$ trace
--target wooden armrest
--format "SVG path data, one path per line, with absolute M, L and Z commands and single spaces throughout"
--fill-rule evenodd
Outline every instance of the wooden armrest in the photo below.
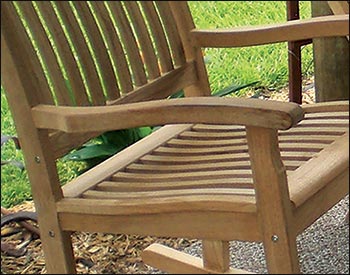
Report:
M 32 108 L 32 113 L 35 124 L 38 128 L 53 129 L 71 133 L 103 131 L 131 128 L 133 127 L 172 124 L 203 123 L 216 124 L 233 124 L 255 126 L 279 129 L 287 129 L 294 125 L 303 118 L 304 113 L 301 107 L 294 103 L 289 102 L 267 101 L 258 99 L 236 98 L 198 97 L 190 98 L 168 99 L 111 106 L 77 107 L 43 105 L 39 105 Z
M 284 23 L 264 25 L 265 26 L 238 27 L 222 29 L 195 29 L 191 31 L 193 38 L 195 44 L 200 47 L 222 47 L 226 48 L 233 47 L 239 47 L 259 45 L 281 42 L 302 40 L 321 37 L 340 36 L 345 36 L 349 35 L 349 14 L 344 15 L 333 15 L 316 17 L 308 19 L 292 20 Z

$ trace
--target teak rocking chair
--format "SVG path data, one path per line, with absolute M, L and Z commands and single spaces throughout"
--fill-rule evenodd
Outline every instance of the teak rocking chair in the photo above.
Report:
M 193 238 L 202 240 L 203 260 L 157 244 L 150 245 L 143 253 L 145 263 L 170 273 L 250 273 L 230 267 L 229 240 L 262 241 L 269 273 L 300 273 L 295 237 L 348 194 L 349 165 L 348 102 L 317 103 L 304 106 L 294 103 L 248 98 L 212 97 L 201 51 L 201 47 L 238 47 L 330 36 L 347 36 L 349 32 L 349 15 L 336 15 L 293 21 L 269 26 L 210 30 L 196 30 L 186 1 L 135 2 L 102 1 L 36 1 L 1 1 L 1 77 L 25 157 L 40 228 L 42 245 L 48 273 L 76 273 L 70 233 L 76 231 L 120 233 L 156 236 Z M 163 126 L 153 133 L 61 187 L 55 160 L 93 137 L 110 130 L 144 126 Z M 183 89 L 186 98 L 169 99 L 170 95 Z

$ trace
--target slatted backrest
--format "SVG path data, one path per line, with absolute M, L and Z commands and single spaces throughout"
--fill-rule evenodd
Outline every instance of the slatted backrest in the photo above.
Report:
M 141 91 L 144 86 L 155 81 L 177 70 L 181 85 L 186 86 L 196 81 L 196 72 L 192 61 L 185 57 L 185 52 L 173 14 L 168 2 L 134 1 L 89 1 L 32 1 L 4 2 L 5 13 L 10 13 L 4 20 L 4 29 L 11 28 L 12 34 L 20 34 L 21 38 L 8 40 L 9 48 L 18 47 L 18 41 L 24 47 L 33 48 L 24 52 L 17 51 L 21 58 L 34 58 L 31 70 L 40 80 L 40 101 L 47 103 L 61 105 L 103 105 L 107 102 L 114 102 L 121 98 L 126 98 L 135 91 Z M 164 98 L 184 87 L 170 87 L 163 85 L 159 91 L 152 91 L 150 95 L 130 96 L 130 100 L 123 99 L 123 102 L 145 100 L 156 98 Z M 153 90 L 158 85 L 153 85 Z
M 118 104 L 165 98 L 178 91 L 184 89 L 189 96 L 210 95 L 208 82 L 200 50 L 193 50 L 188 38 L 188 30 L 194 26 L 186 2 L 176 4 L 164 1 L 15 1 L 2 1 L 1 6 L 1 23 L 2 43 L 6 44 L 2 49 L 2 55 L 9 55 L 14 61 L 25 94 L 17 94 L 17 98 L 26 98 L 30 107 L 40 104 L 79 106 Z M 52 133 L 56 138 L 55 143 L 70 143 L 85 140 L 77 137 L 62 138 L 62 133 Z M 20 93 L 9 79 L 3 83 L 6 93 Z M 12 74 L 2 64 L 2 76 Z M 57 147 L 63 147 L 67 150 L 72 147 L 67 144 Z M 182 24 L 176 24 L 178 19 Z

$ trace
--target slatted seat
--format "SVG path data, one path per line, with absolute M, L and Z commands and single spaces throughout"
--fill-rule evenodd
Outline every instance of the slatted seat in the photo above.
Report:
M 181 273 L 250 273 L 230 267 L 229 241 L 236 240 L 263 242 L 268 272 L 281 274 L 300 273 L 296 237 L 333 206 L 348 194 L 349 166 L 349 103 L 339 101 L 306 105 L 268 100 L 226 97 L 222 98 L 212 97 L 201 49 L 205 47 L 239 47 L 328 36 L 345 36 L 349 34 L 349 16 L 337 15 L 288 22 L 272 26 L 207 30 L 196 30 L 186 1 L 129 1 L 55 2 L 3 1 L 1 5 L 2 81 L 23 150 L 38 218 L 46 266 L 48 273 L 71 274 L 76 272 L 71 237 L 73 231 L 104 232 L 202 239 L 203 260 L 157 244 L 150 245 L 142 254 L 144 262 L 166 272 Z M 90 139 L 106 131 L 131 128 L 139 126 L 160 126 L 156 131 L 62 186 L 59 179 L 56 163 L 57 159 Z M 184 90 L 185 98 L 169 99 L 180 90 Z
M 74 193 L 73 197 L 80 197 L 84 199 L 116 199 L 127 204 L 139 204 L 142 199 L 155 201 L 160 200 L 156 211 L 154 208 L 151 212 L 158 211 L 162 212 L 161 203 L 167 209 L 171 209 L 167 203 L 171 205 L 177 202 L 183 203 L 182 198 L 189 197 L 188 207 L 192 209 L 196 203 L 200 209 L 209 211 L 212 207 L 207 200 L 216 201 L 227 204 L 229 200 L 236 196 L 234 208 L 243 195 L 242 206 L 251 203 L 251 209 L 255 208 L 255 196 L 252 172 L 248 151 L 245 128 L 240 126 L 200 124 L 189 124 L 178 127 L 177 135 L 168 140 L 160 142 L 154 149 L 134 160 L 131 164 L 127 164 L 104 179 L 99 179 L 93 187 L 78 195 Z M 316 157 L 321 157 L 331 150 L 337 140 L 341 137 L 348 139 L 348 130 L 349 126 L 348 111 L 307 113 L 305 119 L 291 129 L 279 132 L 279 146 L 282 160 L 289 178 L 293 178 L 293 173 L 308 162 Z M 346 154 L 332 156 L 340 162 L 346 161 Z M 64 191 L 76 184 L 73 182 L 64 187 Z M 345 101 L 343 105 L 345 110 L 347 104 Z M 291 198 L 293 202 L 293 193 L 290 193 Z M 303 182 L 295 182 L 296 186 Z M 297 186 L 290 190 L 298 190 Z M 332 165 L 332 158 L 328 164 Z M 70 197 L 69 190 L 66 195 Z M 195 201 L 191 196 L 196 196 Z M 147 214 L 150 209 L 145 209 Z M 315 189 L 314 194 L 319 190 Z

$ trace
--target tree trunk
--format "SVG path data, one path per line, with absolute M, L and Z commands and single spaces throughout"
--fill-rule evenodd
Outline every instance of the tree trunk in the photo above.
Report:
M 318 38 L 313 40 L 314 69 L 315 75 L 315 82 L 316 102 L 320 102 L 338 100 L 349 100 L 349 42 L 346 37 L 328 37 L 326 38 Z M 311 1 L 312 17 L 332 14 L 332 12 L 326 1 Z

